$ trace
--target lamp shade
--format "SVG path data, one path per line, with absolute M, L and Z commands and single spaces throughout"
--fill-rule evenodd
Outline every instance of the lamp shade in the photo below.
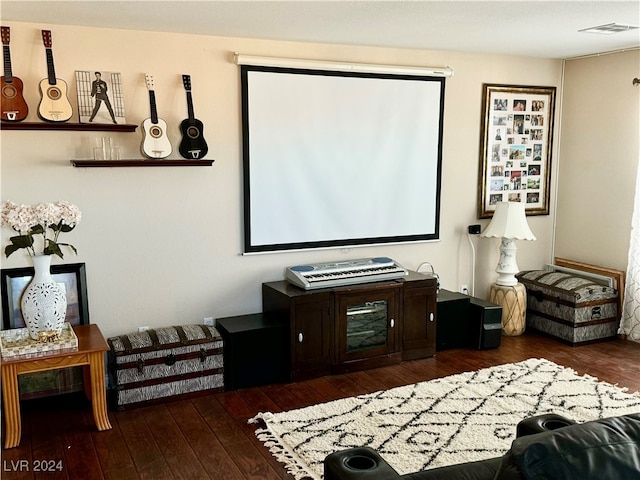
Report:
M 536 240 L 536 238 L 530 229 L 527 222 L 525 212 L 525 205 L 520 202 L 498 202 L 495 211 L 491 221 L 485 230 L 481 235 L 483 237 L 493 237 L 523 240 Z

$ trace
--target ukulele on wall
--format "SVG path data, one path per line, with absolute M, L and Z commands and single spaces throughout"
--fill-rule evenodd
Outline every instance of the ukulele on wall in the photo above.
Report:
M 24 120 L 28 114 L 28 106 L 23 96 L 23 83 L 21 79 L 12 75 L 10 52 L 9 46 L 10 42 L 10 27 L 0 26 L 3 49 L 4 63 L 4 74 L 1 80 L 1 114 L 0 118 L 5 121 L 11 121 L 16 122 Z
M 48 73 L 48 77 L 40 81 L 39 87 L 41 99 L 38 108 L 38 114 L 40 118 L 46 121 L 57 122 L 64 122 L 70 119 L 72 115 L 72 107 L 67 96 L 68 87 L 65 81 L 56 77 L 53 58 L 52 43 L 52 36 L 50 30 L 42 30 L 42 37 L 46 52 L 46 56 Z
M 153 76 L 145 73 L 146 86 L 149 92 L 150 108 L 150 112 L 151 116 L 143 121 L 141 125 L 143 136 L 141 147 L 142 154 L 153 159 L 160 159 L 168 157 L 172 151 L 171 145 L 167 135 L 167 126 L 165 121 L 158 117 L 156 105 Z
M 182 134 L 182 139 L 179 146 L 179 152 L 182 157 L 186 159 L 201 159 L 208 153 L 208 147 L 203 135 L 203 123 L 194 117 L 194 113 L 191 89 L 191 80 L 190 75 L 182 75 L 183 83 L 186 93 L 188 112 L 188 118 L 183 120 L 180 125 L 180 129 Z

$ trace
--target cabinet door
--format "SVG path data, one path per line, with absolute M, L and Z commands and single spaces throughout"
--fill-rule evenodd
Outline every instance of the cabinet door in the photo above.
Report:
M 406 285 L 404 290 L 403 301 L 403 338 L 402 347 L 404 360 L 427 357 L 435 354 L 436 332 L 436 288 L 432 286 L 410 286 Z
M 387 289 L 367 293 L 349 294 L 341 294 L 337 296 L 337 307 L 336 343 L 338 347 L 335 357 L 337 363 L 383 355 L 397 351 L 398 308 L 397 289 Z
M 329 374 L 331 369 L 331 347 L 330 343 L 332 330 L 332 309 L 328 295 L 324 301 L 296 302 L 292 322 L 292 342 L 293 356 L 292 375 L 293 379 L 307 378 Z

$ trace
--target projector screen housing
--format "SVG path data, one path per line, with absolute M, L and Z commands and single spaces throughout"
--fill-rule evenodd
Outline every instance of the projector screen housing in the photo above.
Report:
M 435 240 L 439 238 L 439 215 L 445 78 L 438 77 L 349 72 L 241 65 L 242 104 L 244 207 L 244 252 L 249 253 Z

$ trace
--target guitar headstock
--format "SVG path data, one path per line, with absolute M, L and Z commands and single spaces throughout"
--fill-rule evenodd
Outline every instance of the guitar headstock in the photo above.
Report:
M 42 37 L 44 45 L 47 49 L 52 47 L 52 35 L 50 30 L 42 30 Z
M 191 80 L 190 75 L 183 74 L 182 77 L 184 87 L 186 91 L 190 91 L 191 89 Z
M 0 27 L 0 32 L 2 40 L 2 44 L 5 45 L 9 45 L 10 41 L 10 27 L 7 27 L 4 26 Z
M 147 89 L 151 91 L 154 90 L 154 82 L 153 75 L 149 74 L 145 74 L 145 80 Z

